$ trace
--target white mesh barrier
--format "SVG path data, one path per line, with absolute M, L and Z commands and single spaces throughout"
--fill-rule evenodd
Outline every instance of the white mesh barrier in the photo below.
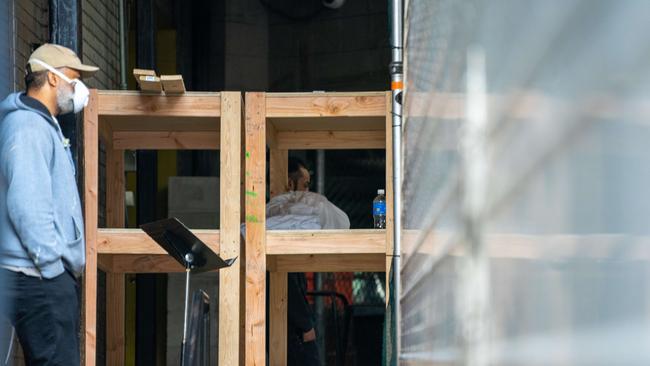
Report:
M 650 1 L 638 0 L 410 0 L 407 7 L 406 78 L 404 141 L 402 304 L 402 365 L 650 365 L 650 40 Z

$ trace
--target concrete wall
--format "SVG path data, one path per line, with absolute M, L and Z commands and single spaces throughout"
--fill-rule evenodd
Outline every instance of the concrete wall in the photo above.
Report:
M 225 72 L 224 89 L 245 91 L 256 90 L 267 90 L 269 69 L 268 56 L 269 49 L 268 34 L 268 15 L 266 10 L 259 0 L 226 0 L 224 21 L 225 25 L 225 58 L 224 62 Z
M 332 10 L 320 6 L 320 1 L 310 1 L 278 0 L 269 5 L 269 91 L 301 91 L 324 90 L 331 91 L 360 90 L 386 90 L 389 84 L 388 67 L 390 60 L 390 51 L 388 45 L 388 31 L 387 0 L 361 0 L 347 1 L 340 9 Z

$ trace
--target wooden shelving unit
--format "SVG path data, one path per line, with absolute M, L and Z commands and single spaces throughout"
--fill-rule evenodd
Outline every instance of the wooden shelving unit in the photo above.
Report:
M 392 212 L 391 105 L 390 92 L 326 93 L 272 93 L 252 92 L 245 95 L 245 213 L 246 223 L 245 264 L 244 339 L 241 345 L 246 365 L 265 365 L 265 317 L 266 271 L 270 271 L 269 365 L 287 365 L 287 272 L 304 271 L 389 271 L 392 253 L 392 235 L 393 225 Z M 269 152 L 270 191 L 272 196 L 284 191 L 287 177 L 288 150 L 295 149 L 386 149 L 387 230 L 265 231 L 266 164 L 266 148 Z
M 125 273 L 160 273 L 183 271 L 181 267 L 139 229 L 124 229 L 124 149 L 220 149 L 221 188 L 220 209 L 220 230 L 196 230 L 196 234 L 216 252 L 227 258 L 238 257 L 240 253 L 240 217 L 241 123 L 242 101 L 240 92 L 206 93 L 192 92 L 176 95 L 149 95 L 131 91 L 103 91 L 91 90 L 89 104 L 84 113 L 84 199 L 86 242 L 86 266 L 83 284 L 83 348 L 82 355 L 85 365 L 94 365 L 96 357 L 97 275 L 98 267 L 107 272 L 107 365 L 124 365 Z M 219 319 L 219 365 L 236 365 L 239 361 L 239 318 L 240 266 L 238 260 L 233 266 L 220 272 Z M 106 216 L 108 229 L 98 229 L 98 184 L 99 142 L 101 138 L 106 147 Z

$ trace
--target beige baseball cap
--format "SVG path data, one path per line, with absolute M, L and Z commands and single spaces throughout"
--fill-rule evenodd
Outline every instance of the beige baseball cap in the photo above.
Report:
M 48 44 L 46 43 L 39 47 L 32 53 L 28 62 L 33 72 L 46 70 L 46 67 L 36 62 L 32 62 L 33 59 L 39 60 L 55 68 L 65 67 L 76 70 L 80 73 L 82 78 L 90 77 L 100 69 L 97 67 L 83 64 L 74 51 L 66 47 L 54 44 Z

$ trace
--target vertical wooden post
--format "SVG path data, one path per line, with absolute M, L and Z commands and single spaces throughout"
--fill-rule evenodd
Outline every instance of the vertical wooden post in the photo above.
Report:
M 108 365 L 123 365 L 125 361 L 125 274 L 109 272 L 106 275 L 106 354 L 106 361 Z M 106 214 L 107 226 L 111 228 L 123 228 L 125 223 L 125 187 L 124 164 L 124 151 L 113 149 L 112 133 L 109 129 L 106 144 Z
M 279 149 L 277 143 L 277 133 L 273 124 L 269 121 L 266 121 L 266 144 L 269 148 L 269 173 L 270 197 L 273 197 L 286 191 L 288 172 L 288 150 L 284 149 Z
M 386 142 L 386 205 L 386 305 L 388 305 L 390 290 L 390 273 L 392 265 L 393 255 L 393 234 L 394 228 L 393 195 L 393 159 L 392 154 L 393 150 L 392 145 L 392 95 L 389 90 L 386 94 Z M 399 195 L 399 192 L 394 193 Z
M 239 361 L 238 365 L 245 365 L 246 345 L 246 324 L 246 285 L 245 281 L 246 277 L 246 243 L 244 237 L 244 242 L 240 242 L 240 281 L 239 304 L 240 308 L 239 315 Z M 240 149 L 240 166 L 241 170 L 240 175 L 240 222 L 245 222 L 245 216 L 246 212 L 245 208 L 246 196 L 244 193 L 246 190 L 246 180 L 247 174 L 246 166 L 247 162 L 246 155 L 246 124 L 242 121 L 240 132 Z M 245 98 L 242 108 L 242 116 L 246 115 L 245 107 L 246 103 Z
M 97 256 L 96 247 L 98 211 L 98 114 L 98 100 L 97 89 L 90 90 L 89 102 L 84 113 L 84 151 L 83 155 L 85 164 L 84 171 L 84 204 L 86 251 L 86 265 L 83 280 L 83 295 L 82 318 L 83 328 L 82 337 L 83 341 L 82 354 L 82 363 L 87 366 L 94 366 L 96 362 L 96 305 L 97 293 Z
M 220 181 L 220 255 L 224 258 L 240 257 L 230 268 L 220 270 L 219 299 L 219 356 L 218 365 L 237 365 L 239 361 L 239 328 L 240 266 L 242 258 L 240 256 L 240 206 L 241 114 L 241 94 L 237 92 L 223 92 L 221 96 L 221 139 L 220 164 L 221 168 Z
M 272 366 L 286 366 L 287 362 L 287 295 L 288 277 L 286 272 L 271 272 L 269 284 L 270 288 L 269 305 L 269 364 Z M 287 180 L 288 176 L 288 150 L 284 149 L 278 149 L 276 142 L 276 130 L 267 122 L 267 129 L 266 134 L 270 157 L 269 162 L 270 196 L 273 197 L 286 191 Z
M 123 365 L 125 361 L 125 294 L 126 288 L 125 275 L 122 273 L 114 273 L 110 272 L 106 274 L 106 297 L 107 301 L 106 312 L 106 353 L 106 361 L 107 365 Z
M 246 231 L 246 264 L 245 281 L 246 303 L 245 330 L 245 366 L 265 366 L 265 320 L 266 263 L 265 238 L 266 234 L 265 225 L 266 167 L 265 122 L 265 93 L 259 92 L 246 93 L 245 111 L 246 159 L 245 209 Z
M 270 306 L 269 310 L 270 314 L 269 328 L 269 356 L 270 360 L 269 364 L 272 366 L 286 366 L 287 362 L 287 321 L 288 299 L 288 272 L 270 272 Z
M 269 171 L 270 196 L 272 197 L 285 192 L 288 178 L 288 150 L 285 149 L 269 148 L 270 157 L 269 164 L 270 164 Z

